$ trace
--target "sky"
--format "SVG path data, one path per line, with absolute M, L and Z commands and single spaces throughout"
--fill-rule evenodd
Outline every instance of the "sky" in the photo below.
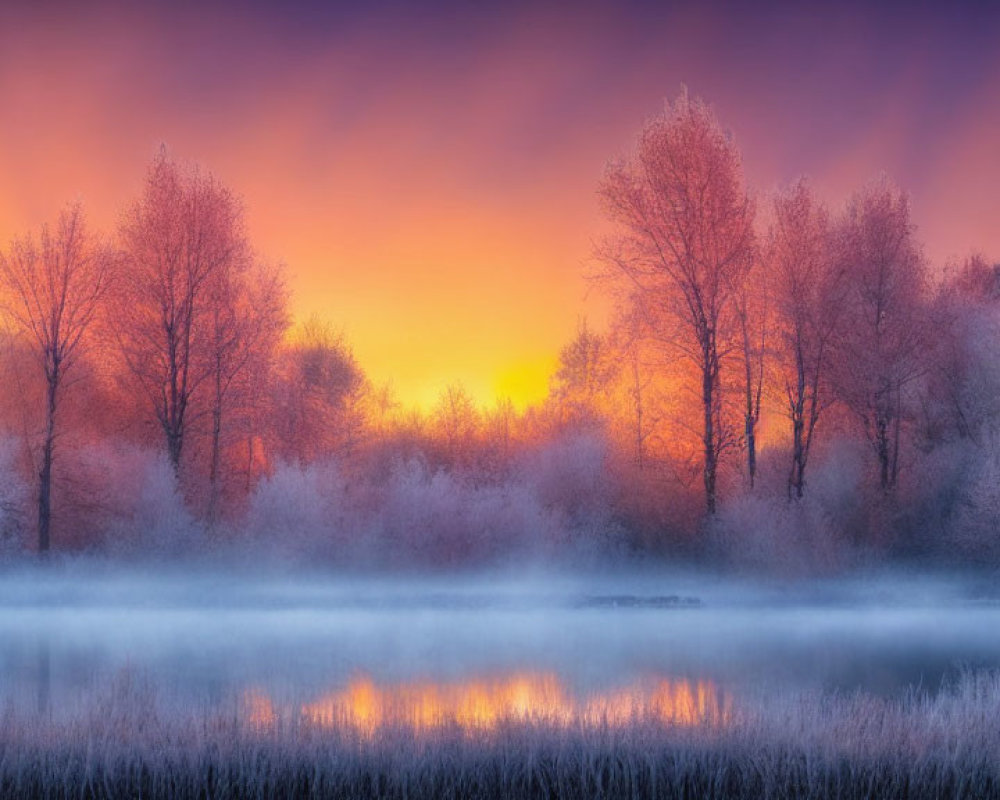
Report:
M 123 207 L 139 192 L 145 169 L 162 141 L 177 158 L 198 161 L 244 198 L 251 237 L 262 257 L 287 263 L 296 320 L 318 317 L 344 333 L 375 383 L 391 382 L 403 403 L 428 407 L 448 383 L 461 383 L 484 405 L 500 393 L 523 405 L 544 395 L 556 355 L 584 317 L 600 325 L 608 304 L 585 280 L 602 226 L 595 189 L 608 159 L 626 152 L 642 123 L 685 87 L 708 100 L 743 151 L 748 180 L 760 196 L 805 173 L 833 206 L 882 169 L 910 192 L 918 234 L 934 267 L 975 250 L 1000 260 L 1000 12 L 989 4 L 866 4 L 608 3 L 477 3 L 193 2 L 120 4 L 14 3 L 0 0 L 0 243 L 55 216 L 65 203 L 81 198 L 94 225 L 112 232 Z

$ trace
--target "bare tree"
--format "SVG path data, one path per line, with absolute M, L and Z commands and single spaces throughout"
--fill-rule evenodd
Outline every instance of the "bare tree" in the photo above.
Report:
M 804 179 L 774 197 L 773 218 L 766 245 L 765 261 L 770 278 L 769 292 L 774 304 L 778 361 L 782 369 L 787 412 L 792 424 L 792 461 L 787 484 L 789 497 L 801 498 L 804 493 L 806 469 L 817 424 L 822 413 L 832 400 L 827 374 L 831 353 L 831 347 L 843 302 L 843 284 L 834 254 L 828 214 Z
M 845 291 L 843 323 L 839 330 L 835 368 L 838 397 L 858 417 L 877 456 L 880 486 L 885 493 L 893 490 L 898 477 L 902 420 L 906 409 L 904 390 L 926 369 L 922 355 L 927 339 L 924 321 L 926 282 L 924 259 L 915 241 L 907 196 L 884 176 L 853 195 L 840 229 L 840 255 Z
M 248 396 L 254 381 L 251 371 L 268 369 L 273 355 L 288 324 L 287 303 L 288 295 L 281 269 L 264 266 L 248 267 L 244 261 L 234 259 L 212 276 L 210 295 L 211 336 L 209 354 L 211 378 L 211 441 L 210 446 L 208 519 L 213 522 L 217 514 L 222 476 L 222 445 L 225 416 L 239 401 L 240 394 Z
M 45 380 L 45 419 L 38 487 L 38 551 L 45 554 L 50 546 L 52 473 L 55 455 L 59 406 L 68 376 L 82 353 L 86 335 L 91 328 L 108 287 L 114 259 L 111 249 L 99 243 L 88 233 L 80 205 L 73 205 L 61 214 L 54 231 L 43 226 L 38 244 L 30 235 L 15 240 L 6 253 L 0 253 L 0 280 L 3 286 L 3 304 L 8 318 L 20 333 L 28 338 L 35 356 L 42 366 Z
M 213 336 L 214 280 L 232 265 L 246 258 L 247 246 L 243 228 L 242 210 L 234 195 L 215 178 L 195 167 L 182 167 L 161 150 L 149 169 L 142 195 L 124 214 L 120 234 L 126 258 L 112 319 L 114 333 L 125 362 L 151 406 L 164 435 L 167 453 L 175 474 L 179 473 L 185 438 L 188 431 L 193 397 L 213 374 L 211 351 Z
M 741 157 L 737 148 L 705 103 L 683 94 L 662 114 L 646 124 L 630 157 L 610 164 L 599 190 L 607 214 L 618 230 L 597 253 L 612 273 L 625 280 L 653 326 L 669 326 L 672 318 L 680 335 L 674 342 L 695 364 L 700 375 L 702 467 L 707 512 L 716 510 L 716 478 L 718 462 L 727 438 L 723 425 L 720 374 L 726 332 L 722 330 L 733 305 L 735 289 L 750 266 L 754 247 L 753 224 L 754 208 L 744 188 Z
M 746 457 L 747 478 L 751 491 L 755 484 L 757 461 L 757 427 L 760 421 L 762 397 L 765 380 L 765 371 L 770 312 L 768 296 L 761 271 L 755 263 L 754 268 L 741 275 L 741 283 L 734 289 L 734 308 L 736 323 L 737 348 L 742 364 L 741 375 L 742 383 L 744 432 L 740 443 Z

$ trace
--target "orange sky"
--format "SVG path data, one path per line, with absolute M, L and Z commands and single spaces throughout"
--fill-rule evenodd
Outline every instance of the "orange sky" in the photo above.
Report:
M 684 83 L 710 100 L 743 147 L 749 178 L 764 191 L 805 171 L 834 202 L 883 167 L 911 192 L 921 236 L 934 263 L 975 248 L 1000 258 L 1000 31 L 995 14 L 975 7 L 872 16 L 859 5 L 813 15 L 777 5 L 751 16 L 730 6 L 666 11 L 645 4 L 575 5 L 573 11 L 516 2 L 501 7 L 313 4 L 219 3 L 76 9 L 60 3 L 0 5 L 0 241 L 54 216 L 62 203 L 82 196 L 94 222 L 110 230 L 121 207 L 135 194 L 158 143 L 213 170 L 245 199 L 253 241 L 263 254 L 289 264 L 297 318 L 319 315 L 344 330 L 372 379 L 393 382 L 402 400 L 427 406 L 447 382 L 460 381 L 483 403 L 500 391 L 523 403 L 542 396 L 557 349 L 573 334 L 581 314 L 600 322 L 604 303 L 588 294 L 584 273 L 599 222 L 594 190 L 606 159 L 627 147 L 638 126 Z

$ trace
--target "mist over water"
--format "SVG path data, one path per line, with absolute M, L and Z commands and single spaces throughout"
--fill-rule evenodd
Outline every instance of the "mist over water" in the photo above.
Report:
M 109 691 L 123 674 L 142 683 L 164 708 L 185 712 L 236 704 L 251 692 L 288 707 L 302 707 L 365 680 L 377 688 L 423 685 L 457 687 L 477 682 L 500 686 L 517 679 L 551 682 L 575 697 L 603 695 L 663 681 L 688 688 L 703 685 L 735 697 L 763 692 L 862 691 L 897 697 L 914 688 L 932 693 L 965 668 L 1000 667 L 1000 597 L 989 580 L 871 576 L 850 580 L 769 584 L 684 572 L 498 574 L 373 577 L 315 572 L 292 576 L 201 567 L 137 568 L 129 570 L 87 562 L 42 568 L 9 569 L 0 582 L 0 706 L 56 716 Z

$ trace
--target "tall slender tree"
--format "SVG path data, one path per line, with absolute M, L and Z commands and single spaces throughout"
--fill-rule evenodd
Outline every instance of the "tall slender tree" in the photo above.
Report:
M 702 468 L 706 507 L 710 514 L 715 512 L 718 462 L 728 439 L 722 418 L 721 371 L 727 333 L 724 328 L 732 317 L 735 291 L 752 262 L 754 206 L 745 189 L 740 152 L 707 105 L 684 94 L 644 127 L 632 154 L 609 165 L 599 190 L 607 215 L 617 229 L 597 253 L 612 274 L 623 279 L 655 328 L 679 332 L 674 342 L 696 366 L 700 384 Z
M 44 373 L 45 385 L 44 409 L 45 419 L 38 479 L 37 548 L 43 554 L 49 550 L 52 512 L 52 480 L 58 432 L 58 411 L 68 380 L 84 348 L 87 335 L 97 316 L 109 285 L 115 256 L 111 248 L 99 242 L 88 232 L 81 207 L 75 204 L 62 212 L 54 230 L 44 225 L 37 243 L 31 235 L 16 239 L 0 257 L 0 279 L 3 306 L 8 319 L 19 333 L 26 337 Z
M 835 257 L 828 213 L 805 180 L 801 180 L 775 196 L 773 203 L 773 221 L 767 237 L 765 256 L 769 277 L 769 289 L 775 313 L 777 359 L 783 380 L 787 412 L 792 428 L 791 464 L 787 484 L 789 497 L 801 498 L 804 494 L 806 470 L 817 424 L 823 412 L 833 399 L 829 384 L 831 350 L 842 308 L 844 291 L 841 271 Z
M 248 406 L 253 385 L 260 377 L 249 374 L 254 371 L 267 370 L 288 324 L 287 293 L 281 268 L 260 265 L 251 266 L 242 260 L 232 259 L 226 268 L 218 270 L 212 277 L 210 293 L 210 326 L 209 357 L 211 422 L 210 427 L 208 520 L 213 523 L 217 515 L 223 475 L 222 448 L 227 417 L 241 405 Z
M 740 356 L 742 389 L 743 433 L 740 444 L 745 455 L 747 480 L 751 491 L 755 485 L 757 465 L 757 429 L 760 422 L 768 347 L 768 334 L 770 326 L 770 300 L 760 266 L 755 258 L 753 268 L 741 275 L 741 284 L 735 287 L 734 300 L 736 349 Z
M 212 175 L 177 163 L 162 148 L 150 167 L 142 194 L 124 214 L 120 234 L 125 257 L 112 320 L 115 336 L 129 370 L 148 401 L 163 434 L 167 454 L 175 474 L 179 474 L 186 435 L 189 429 L 194 396 L 213 375 L 212 354 L 215 314 L 219 298 L 217 288 L 226 272 L 248 257 L 242 210 L 235 196 Z
M 927 343 L 926 316 L 926 263 L 915 240 L 908 197 L 884 175 L 853 195 L 840 228 L 840 268 L 843 272 L 845 298 L 842 324 L 837 340 L 835 372 L 838 397 L 860 421 L 876 455 L 880 488 L 887 493 L 895 487 L 899 472 L 902 425 L 907 409 L 905 390 L 927 369 L 922 354 Z

